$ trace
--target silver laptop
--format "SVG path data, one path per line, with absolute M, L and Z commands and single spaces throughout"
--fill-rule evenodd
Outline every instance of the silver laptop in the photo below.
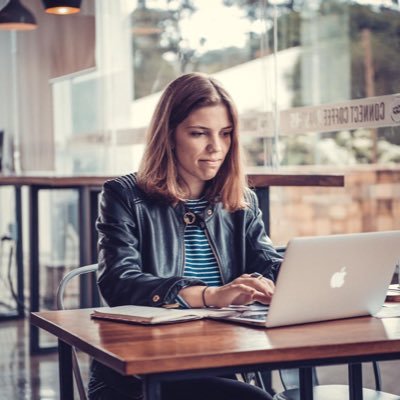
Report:
M 400 231 L 377 232 L 296 238 L 291 240 L 288 244 L 276 284 L 275 292 L 266 315 L 255 311 L 244 313 L 238 317 L 228 317 L 227 320 L 268 327 L 274 327 L 375 314 L 382 306 L 397 263 L 400 258 Z

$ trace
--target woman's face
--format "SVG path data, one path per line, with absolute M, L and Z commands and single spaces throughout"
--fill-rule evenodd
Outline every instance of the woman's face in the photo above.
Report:
M 199 198 L 204 188 L 205 182 L 215 177 L 225 159 L 230 147 L 233 128 L 228 112 L 225 106 L 221 104 L 219 105 L 202 107 L 194 111 L 183 121 L 176 127 L 175 136 L 174 151 L 176 156 L 177 162 L 178 173 L 188 186 L 190 191 L 188 198 Z

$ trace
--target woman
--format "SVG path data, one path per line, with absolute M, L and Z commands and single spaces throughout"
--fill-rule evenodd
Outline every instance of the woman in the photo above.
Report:
M 178 304 L 183 307 L 203 307 L 247 304 L 256 301 L 266 304 L 270 302 L 281 259 L 266 236 L 255 194 L 246 187 L 240 156 L 238 133 L 238 115 L 232 99 L 216 80 L 202 74 L 193 73 L 181 76 L 167 87 L 158 103 L 149 128 L 145 152 L 138 172 L 106 182 L 101 196 L 99 217 L 97 222 L 100 276 L 98 282 L 102 295 L 110 306 L 129 304 L 161 307 Z M 163 400 L 198 399 L 270 399 L 268 395 L 257 388 L 233 379 L 220 377 L 168 383 L 163 386 Z M 142 396 L 140 379 L 133 377 L 126 378 L 95 362 L 93 362 L 88 396 L 92 399 L 136 399 Z M 254 279 L 250 274 L 262 274 L 262 279 Z

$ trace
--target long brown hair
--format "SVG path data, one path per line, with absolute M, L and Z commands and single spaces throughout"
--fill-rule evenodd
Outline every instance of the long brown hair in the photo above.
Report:
M 138 184 L 150 197 L 161 198 L 171 203 L 175 203 L 185 198 L 185 186 L 181 183 L 178 175 L 176 159 L 173 150 L 174 133 L 177 126 L 188 117 L 190 113 L 202 107 L 222 104 L 226 107 L 232 126 L 232 132 L 230 149 L 220 169 L 215 177 L 206 184 L 205 197 L 211 201 L 217 198 L 223 203 L 224 208 L 231 212 L 246 207 L 245 192 L 247 187 L 240 155 L 240 149 L 238 135 L 238 113 L 235 105 L 230 96 L 218 81 L 204 74 L 196 73 L 190 73 L 181 76 L 169 84 L 163 93 L 155 109 L 147 134 L 147 140 L 145 149 L 137 175 Z

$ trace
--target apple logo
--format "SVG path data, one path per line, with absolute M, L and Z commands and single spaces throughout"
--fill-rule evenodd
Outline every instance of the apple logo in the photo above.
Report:
M 339 288 L 343 286 L 344 285 L 345 277 L 347 273 L 346 271 L 346 267 L 342 267 L 340 270 L 340 271 L 334 273 L 331 278 L 330 281 L 330 286 L 333 288 Z

